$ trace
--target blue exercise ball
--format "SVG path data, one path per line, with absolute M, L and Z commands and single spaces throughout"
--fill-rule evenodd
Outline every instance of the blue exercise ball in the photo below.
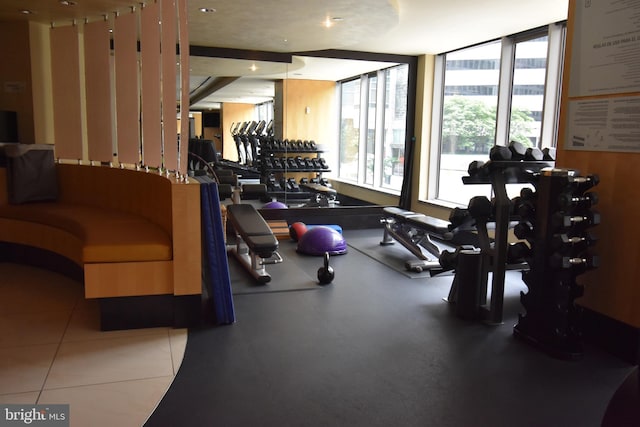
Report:
M 297 251 L 304 254 L 316 256 L 322 256 L 326 253 L 333 255 L 339 255 L 347 252 L 347 244 L 342 234 L 332 228 L 324 226 L 315 226 L 307 231 L 299 238 L 298 242 Z

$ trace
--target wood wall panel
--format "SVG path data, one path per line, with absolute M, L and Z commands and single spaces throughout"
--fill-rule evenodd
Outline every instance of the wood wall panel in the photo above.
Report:
M 92 263 L 84 264 L 85 286 L 85 299 L 152 295 L 160 295 L 173 294 L 173 265 L 171 261 L 151 261 L 149 262 L 114 263 Z
M 291 139 L 314 140 L 319 144 L 331 144 L 335 142 L 331 140 L 335 128 L 334 117 L 336 97 L 336 83 L 332 81 L 320 81 L 289 79 L 284 86 L 282 95 L 284 100 L 283 112 L 284 116 L 283 138 Z
M 116 135 L 118 160 L 122 163 L 135 164 L 140 164 L 140 130 L 139 113 L 140 109 L 139 82 L 138 76 L 139 72 L 137 45 L 137 13 L 132 13 L 115 16 L 114 31 L 115 81 L 116 93 L 115 97 L 116 111 Z
M 159 7 L 158 3 L 150 2 L 143 7 L 141 14 L 141 40 L 140 44 L 141 58 L 142 117 L 142 130 L 143 164 L 153 167 L 162 167 L 161 146 L 162 135 L 161 130 L 161 77 Z
M 78 30 L 77 26 L 55 27 L 51 29 L 51 51 L 53 90 L 54 125 L 56 156 L 65 159 L 83 159 L 82 140 L 82 123 L 83 117 L 81 105 L 81 97 Z
M 181 137 L 179 149 L 179 171 L 183 174 L 187 174 L 188 154 L 188 143 L 189 129 L 188 125 L 189 101 L 189 89 L 190 85 L 189 70 L 189 44 L 188 21 L 188 8 L 187 0 L 177 0 L 178 10 L 179 31 L 180 61 L 181 74 L 180 79 L 181 84 L 180 99 Z
M 200 184 L 196 181 L 190 181 L 186 183 L 172 183 L 172 190 L 173 246 L 174 280 L 174 295 L 187 295 L 200 294 L 202 290 L 202 260 L 201 225 L 200 214 L 201 210 L 200 199 Z
M 112 160 L 113 154 L 111 100 L 112 96 L 111 92 L 110 41 L 109 25 L 107 21 L 98 21 L 84 25 L 84 53 L 86 100 L 86 109 L 87 131 L 89 160 L 95 161 L 108 162 Z
M 164 157 L 163 162 L 166 169 L 173 170 L 178 170 L 177 157 L 178 159 L 176 108 L 177 104 L 176 83 L 177 74 L 176 69 L 176 63 L 178 59 L 176 56 L 177 33 L 176 8 L 175 0 L 162 0 L 161 5 L 162 28 L 161 39 L 162 71 L 162 96 L 163 152 Z
M 599 313 L 636 327 L 640 327 L 640 288 L 637 284 L 640 279 L 640 247 L 637 240 L 640 235 L 640 184 L 640 154 L 632 153 L 577 151 L 564 149 L 566 130 L 569 79 L 571 66 L 572 36 L 574 23 L 574 8 L 577 1 L 570 1 L 562 98 L 556 167 L 578 169 L 583 174 L 598 174 L 601 182 L 594 190 L 599 194 L 599 204 L 594 208 L 601 213 L 601 223 L 592 229 L 599 239 L 593 251 L 601 257 L 601 263 L 599 268 L 578 277 L 578 282 L 585 286 L 585 293 L 578 303 Z

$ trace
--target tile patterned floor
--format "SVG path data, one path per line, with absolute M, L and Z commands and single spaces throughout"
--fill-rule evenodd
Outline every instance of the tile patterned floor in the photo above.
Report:
M 142 426 L 170 385 L 182 361 L 187 339 L 187 329 L 157 328 L 103 332 L 99 330 L 98 302 L 84 299 L 82 284 L 55 273 L 27 266 L 0 262 L 0 403 L 51 404 L 63 403 L 70 405 L 70 426 Z

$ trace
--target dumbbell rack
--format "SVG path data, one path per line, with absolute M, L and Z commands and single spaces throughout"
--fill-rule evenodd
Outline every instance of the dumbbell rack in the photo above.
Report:
M 276 142 L 277 147 L 265 145 L 261 149 L 261 160 L 260 164 L 262 180 L 265 184 L 271 174 L 275 174 L 285 177 L 292 173 L 299 174 L 314 174 L 319 178 L 323 173 L 332 171 L 327 167 L 315 167 L 317 166 L 291 168 L 287 163 L 286 159 L 303 154 L 314 154 L 317 156 L 325 151 L 316 148 L 312 148 L 281 146 Z M 270 191 L 270 194 L 276 197 L 288 197 L 296 199 L 303 199 L 313 197 L 312 193 L 305 191 L 287 191 L 285 187 L 281 192 L 276 192 Z M 281 167 L 268 167 L 269 162 L 274 163 L 274 159 L 286 160 Z
M 492 160 L 484 165 L 485 173 L 473 176 L 466 176 L 462 178 L 464 184 L 491 184 L 495 197 L 495 228 L 494 245 L 485 256 L 492 259 L 489 268 L 484 268 L 483 275 L 492 272 L 490 305 L 480 307 L 480 318 L 485 322 L 491 324 L 501 324 L 503 313 L 504 285 L 507 260 L 508 237 L 510 218 L 511 203 L 506 190 L 506 184 L 521 183 L 533 183 L 541 169 L 553 166 L 553 162 L 537 161 L 496 161 Z
M 535 185 L 536 189 L 534 205 L 535 209 L 528 217 L 520 218 L 533 226 L 527 240 L 531 246 L 531 253 L 527 260 L 530 270 L 523 272 L 523 280 L 529 289 L 527 293 L 521 292 L 521 302 L 526 311 L 514 328 L 514 335 L 539 347 L 554 357 L 571 360 L 581 357 L 582 349 L 580 322 L 580 308 L 574 304 L 574 300 L 582 295 L 583 287 L 576 283 L 576 277 L 588 269 L 597 267 L 597 257 L 591 257 L 587 248 L 596 241 L 587 234 L 587 229 L 599 223 L 599 214 L 590 209 L 595 200 L 584 195 L 584 191 L 597 183 L 597 179 L 579 176 L 579 171 L 567 169 L 548 169 L 542 171 Z

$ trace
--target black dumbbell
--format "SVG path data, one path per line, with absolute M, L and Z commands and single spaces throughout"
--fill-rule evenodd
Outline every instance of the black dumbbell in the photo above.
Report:
M 448 271 L 456 269 L 458 259 L 459 249 L 457 249 L 454 251 L 443 250 L 440 254 L 439 258 L 438 258 L 440 265 L 444 271 Z
M 286 182 L 287 188 L 289 190 L 295 192 L 299 192 L 300 190 L 300 188 L 298 184 L 295 179 L 296 178 L 288 178 Z
M 586 213 L 583 215 L 566 215 L 562 212 L 558 212 L 552 216 L 552 223 L 554 227 L 559 228 L 567 228 L 572 227 L 576 225 L 580 225 L 586 227 L 597 225 L 600 223 L 600 216 L 599 212 L 595 211 L 591 211 Z
M 291 158 L 287 158 L 287 165 L 289 169 L 298 169 L 298 164 L 295 158 L 289 157 Z
M 267 187 L 269 191 L 278 192 L 283 191 L 283 187 L 277 182 L 276 178 L 272 175 L 268 177 L 267 182 Z
M 509 215 L 511 216 L 518 215 L 518 209 L 521 203 L 522 203 L 522 199 L 520 196 L 516 196 L 510 200 Z
M 575 196 L 569 193 L 561 193 L 558 199 L 558 203 L 561 208 L 590 208 L 598 203 L 598 197 L 597 193 L 593 192 L 588 192 L 580 196 Z
M 305 166 L 307 169 L 314 169 L 314 165 L 312 159 L 308 157 L 306 157 L 304 158 Z
M 541 161 L 545 158 L 544 157 L 543 151 L 536 147 L 530 147 L 526 149 L 524 160 L 527 161 Z
M 572 189 L 574 193 L 582 193 L 599 184 L 599 175 L 593 174 L 594 175 L 569 177 L 569 185 Z
M 534 219 L 536 212 L 536 206 L 535 201 L 528 200 L 524 200 L 518 205 L 516 213 L 523 219 Z
M 491 201 L 485 196 L 475 196 L 470 199 L 468 206 L 468 211 L 470 216 L 475 219 L 483 219 L 487 220 L 492 214 L 492 208 Z
M 456 269 L 458 262 L 460 252 L 464 250 L 467 251 L 474 251 L 476 250 L 473 246 L 469 245 L 461 245 L 456 248 L 455 251 L 443 250 L 438 258 L 440 265 L 444 271 L 448 271 Z
M 526 152 L 527 150 L 527 146 L 520 142 L 516 141 L 510 141 L 508 147 L 511 152 L 511 160 L 519 161 L 525 159 Z
M 551 147 L 547 147 L 542 150 L 543 156 L 543 161 L 555 161 L 556 159 L 556 149 Z
M 529 187 L 523 187 L 520 192 L 520 196 L 522 200 L 529 201 L 535 201 L 537 198 L 537 194 L 534 189 L 533 189 Z
M 506 146 L 494 145 L 490 150 L 489 156 L 491 160 L 498 161 L 507 161 L 512 159 L 512 152 L 509 147 Z
M 567 269 L 576 267 L 580 267 L 582 269 L 588 269 L 597 268 L 599 265 L 599 257 L 595 255 L 590 255 L 578 257 L 572 257 L 564 256 L 557 253 L 551 256 L 550 263 L 550 267 L 558 269 Z
M 514 226 L 514 234 L 518 239 L 525 240 L 529 240 L 534 237 L 534 233 L 533 226 L 528 221 L 522 221 Z
M 300 177 L 299 184 L 303 185 L 304 184 L 308 184 L 309 182 L 309 178 L 307 177 L 302 177 L 301 179 Z
M 507 250 L 507 264 L 514 264 L 523 262 L 526 258 L 530 256 L 531 252 L 531 248 L 524 242 L 516 242 L 508 245 Z
M 472 220 L 467 209 L 465 208 L 455 207 L 450 213 L 449 217 L 449 221 L 451 224 L 450 229 L 454 229 Z
M 554 251 L 561 252 L 575 251 L 580 252 L 590 246 L 594 245 L 597 239 L 592 233 L 584 233 L 579 236 L 571 236 L 564 234 L 555 234 L 551 240 L 551 247 Z
M 489 169 L 485 167 L 485 161 L 475 160 L 471 162 L 470 163 L 468 167 L 468 172 L 467 170 L 469 176 L 484 176 L 488 170 Z

